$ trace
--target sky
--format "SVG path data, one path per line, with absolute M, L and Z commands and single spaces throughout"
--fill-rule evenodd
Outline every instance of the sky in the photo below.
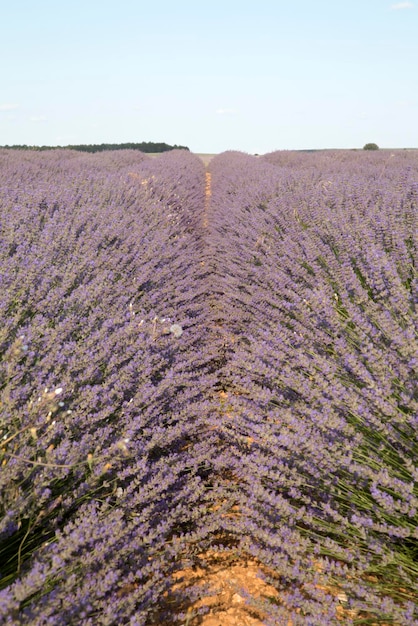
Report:
M 85 143 L 161 142 L 186 146 L 196 153 L 216 153 L 231 150 L 262 154 L 276 150 L 336 148 L 362 148 L 366 142 L 377 143 L 380 148 L 418 148 L 418 3 L 383 0 L 55 0 L 0 0 L 0 145 L 63 145 Z

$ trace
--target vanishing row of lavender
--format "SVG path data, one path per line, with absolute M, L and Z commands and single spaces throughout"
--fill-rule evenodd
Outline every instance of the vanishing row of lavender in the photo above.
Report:
M 234 418 L 222 420 L 222 431 L 235 455 L 235 477 L 239 514 L 229 529 L 240 541 L 241 549 L 268 567 L 283 604 L 270 608 L 272 624 L 287 623 L 290 610 L 292 624 L 374 623 L 418 624 L 418 473 L 417 468 L 418 380 L 418 162 L 414 154 L 373 155 L 346 153 L 298 154 L 274 153 L 259 159 L 238 153 L 224 153 L 212 161 L 211 246 L 217 250 L 215 272 L 225 336 L 230 338 L 228 358 L 219 374 L 227 394 L 224 411 Z
M 213 385 L 206 341 L 205 295 L 201 287 L 201 227 L 204 202 L 204 167 L 199 159 L 185 151 L 170 152 L 155 160 L 135 152 L 83 155 L 67 152 L 21 154 L 0 152 L 1 267 L 0 302 L 1 463 L 0 492 L 0 614 L 6 623 L 67 624 L 144 624 L 166 619 L 155 615 L 176 568 L 184 563 L 184 553 L 203 548 L 214 523 L 204 481 L 212 453 L 205 440 L 201 443 L 207 392 Z
M 254 558 L 268 571 L 279 596 L 261 607 L 268 623 L 319 626 L 338 623 L 417 623 L 417 583 L 417 304 L 418 162 L 412 153 L 273 153 L 259 159 L 230 151 L 211 160 L 211 197 L 205 196 L 205 170 L 198 157 L 178 150 L 154 159 L 129 151 L 82 155 L 72 152 L 0 153 L 0 387 L 2 408 L 0 426 L 0 614 L 9 624 L 130 624 L 185 623 L 182 613 L 204 589 L 189 587 L 188 598 L 175 597 L 172 577 L 191 565 L 204 566 L 206 549 L 226 551 L 234 559 Z

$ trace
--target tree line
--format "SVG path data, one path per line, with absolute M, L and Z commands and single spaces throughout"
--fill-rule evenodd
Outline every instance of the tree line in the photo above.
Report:
M 61 149 L 67 149 L 91 153 L 112 150 L 121 150 L 125 149 L 138 150 L 145 153 L 160 153 L 176 149 L 189 150 L 187 146 L 172 145 L 162 142 L 143 142 L 137 143 L 130 142 L 114 144 L 112 143 L 92 144 L 84 144 L 61 146 L 50 146 L 10 145 L 0 146 L 0 148 L 20 150 L 30 150 L 39 151 Z

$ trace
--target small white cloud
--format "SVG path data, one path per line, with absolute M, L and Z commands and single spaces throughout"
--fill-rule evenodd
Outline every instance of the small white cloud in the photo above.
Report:
M 413 100 L 400 100 L 395 102 L 395 105 L 402 108 L 412 108 L 416 106 L 417 102 Z
M 235 109 L 231 108 L 220 108 L 216 110 L 216 113 L 220 115 L 228 115 L 235 114 L 237 111 Z
M 19 108 L 19 104 L 5 103 L 4 104 L 0 104 L 0 111 L 3 112 L 13 111 Z
M 31 116 L 30 119 L 31 122 L 43 122 L 47 120 L 47 117 L 43 115 L 39 116 Z
M 390 7 L 391 10 L 397 10 L 410 9 L 414 7 L 414 5 L 412 2 L 406 1 L 405 2 L 401 2 L 393 4 Z

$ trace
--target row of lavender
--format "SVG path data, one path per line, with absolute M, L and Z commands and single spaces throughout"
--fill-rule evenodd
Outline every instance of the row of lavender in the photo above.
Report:
M 214 387 L 214 356 L 206 345 L 208 340 L 203 250 L 204 164 L 186 151 L 170 152 L 155 160 L 135 152 L 106 153 L 99 156 L 64 152 L 19 154 L 0 152 L 0 320 L 0 378 L 1 400 L 0 443 L 0 622 L 14 624 L 123 624 L 165 623 L 162 600 L 170 590 L 173 571 L 183 566 L 189 555 L 204 549 L 216 525 L 211 503 L 214 497 L 205 482 L 213 457 L 210 441 L 203 437 L 208 391 Z
M 273 153 L 259 159 L 233 152 L 217 156 L 210 165 L 213 187 L 209 221 L 214 283 L 222 297 L 219 315 L 229 351 L 219 375 L 227 395 L 225 416 L 220 429 L 235 457 L 234 482 L 239 513 L 225 528 L 239 540 L 241 549 L 268 567 L 281 600 L 267 607 L 273 624 L 296 624 L 375 623 L 418 624 L 418 387 L 418 162 L 415 154 L 323 153 L 319 154 Z

